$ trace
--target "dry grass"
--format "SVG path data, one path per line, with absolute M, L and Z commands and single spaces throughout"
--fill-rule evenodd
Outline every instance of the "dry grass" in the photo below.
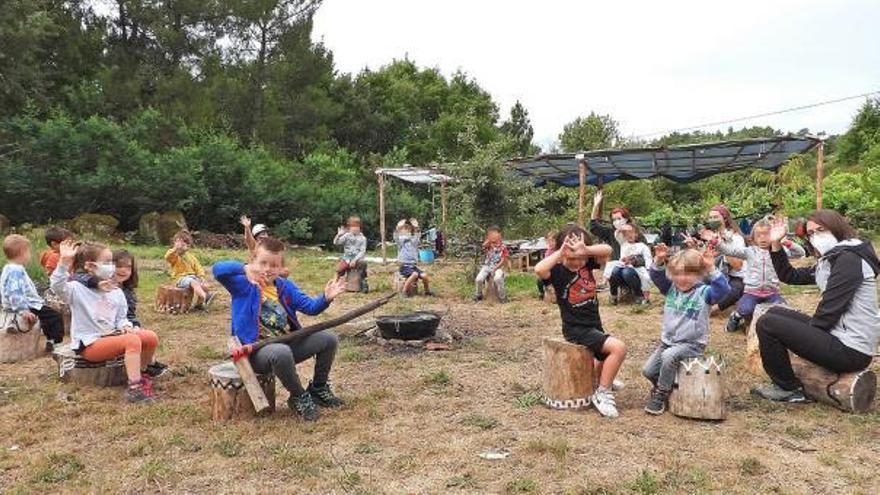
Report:
M 731 415 L 722 423 L 688 421 L 668 415 L 654 418 L 641 411 L 649 388 L 639 371 L 659 332 L 659 307 L 643 312 L 603 305 L 602 312 L 608 331 L 626 341 L 631 351 L 621 376 L 629 386 L 617 395 L 623 417 L 609 422 L 593 412 L 555 412 L 540 406 L 541 337 L 559 335 L 559 312 L 533 298 L 527 274 L 511 283 L 514 302 L 504 306 L 475 305 L 465 299 L 469 291 L 459 265 L 433 266 L 436 287 L 443 297 L 392 302 L 382 313 L 428 308 L 447 313 L 443 323 L 466 333 L 466 339 L 449 352 L 404 352 L 382 349 L 342 328 L 342 345 L 333 374 L 334 386 L 349 403 L 343 410 L 328 412 L 316 425 L 299 422 L 285 409 L 286 393 L 278 389 L 278 412 L 267 418 L 216 425 L 209 416 L 207 368 L 221 359 L 228 322 L 228 297 L 224 293 L 211 313 L 174 316 L 156 314 L 149 306 L 161 272 L 145 270 L 140 319 L 161 335 L 160 359 L 171 364 L 176 373 L 162 382 L 161 403 L 143 408 L 122 403 L 120 389 L 92 389 L 57 383 L 54 364 L 48 357 L 0 368 L 0 493 L 83 492 L 492 493 L 688 493 L 728 492 L 759 493 L 877 493 L 880 489 L 880 414 L 847 415 L 822 405 L 788 406 L 753 400 L 747 390 L 760 379 L 743 370 L 744 336 L 723 333 L 723 320 L 714 320 L 710 348 L 727 359 Z M 332 263 L 312 254 L 297 256 L 291 277 L 306 290 L 316 293 L 332 271 Z M 327 312 L 332 316 L 365 301 L 371 296 L 347 295 Z M 787 291 L 791 303 L 806 310 L 814 307 L 816 294 Z M 511 450 L 510 458 L 496 461 L 482 460 L 478 453 L 497 446 Z M 388 290 L 391 277 L 374 271 L 370 283 L 377 292 Z M 311 374 L 309 361 L 299 368 L 305 379 Z M 56 399 L 59 391 L 70 395 L 72 403 Z

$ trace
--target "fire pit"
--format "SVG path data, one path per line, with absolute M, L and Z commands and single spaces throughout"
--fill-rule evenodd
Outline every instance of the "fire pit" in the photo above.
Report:
M 387 315 L 376 317 L 376 324 L 382 337 L 389 340 L 395 339 L 400 340 L 420 340 L 429 338 L 434 336 L 440 322 L 441 316 L 437 313 L 425 311 L 417 312 L 399 315 Z

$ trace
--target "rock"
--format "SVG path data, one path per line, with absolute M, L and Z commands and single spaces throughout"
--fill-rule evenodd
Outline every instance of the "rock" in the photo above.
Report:
M 108 237 L 114 234 L 119 223 L 117 219 L 109 215 L 90 213 L 78 215 L 72 220 L 71 225 L 72 230 L 79 235 Z
M 11 223 L 9 219 L 5 215 L 1 214 L 0 215 L 0 235 L 4 235 L 8 232 L 11 227 Z
M 138 223 L 138 238 L 141 242 L 151 244 L 160 244 L 159 231 L 159 222 L 160 214 L 157 212 L 150 212 L 141 216 Z
M 157 231 L 159 243 L 165 245 L 169 245 L 174 235 L 182 229 L 187 228 L 185 217 L 181 212 L 176 211 L 162 213 L 159 217 L 157 225 Z

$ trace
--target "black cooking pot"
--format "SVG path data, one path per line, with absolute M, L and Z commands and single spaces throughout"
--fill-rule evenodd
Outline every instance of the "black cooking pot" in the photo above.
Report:
M 376 324 L 383 338 L 388 339 L 413 340 L 425 339 L 434 336 L 440 322 L 441 317 L 437 313 L 425 311 L 417 312 L 399 315 L 387 315 L 376 317 Z

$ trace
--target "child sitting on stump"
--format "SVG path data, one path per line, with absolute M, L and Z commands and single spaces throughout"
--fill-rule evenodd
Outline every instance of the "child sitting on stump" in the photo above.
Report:
M 32 280 L 24 267 L 31 261 L 32 255 L 30 241 L 24 236 L 13 234 L 6 237 L 3 242 L 3 250 L 8 262 L 3 268 L 0 277 L 0 297 L 4 311 L 13 312 L 20 316 L 30 328 L 39 320 L 43 334 L 46 338 L 46 351 L 51 352 L 56 344 L 63 342 L 64 332 L 62 315 L 46 305 L 44 299 L 40 297 Z
M 205 280 L 205 270 L 192 252 L 193 239 L 191 234 L 186 231 L 180 231 L 173 237 L 173 247 L 167 251 L 164 258 L 170 267 L 171 277 L 178 288 L 186 289 L 191 288 L 195 294 L 196 302 L 192 309 L 199 310 L 206 309 L 215 297 L 214 293 L 209 291 L 209 285 Z
M 367 276 L 366 266 L 364 259 L 366 252 L 367 242 L 366 238 L 361 231 L 361 222 L 360 218 L 356 216 L 348 217 L 345 227 L 340 226 L 333 241 L 334 245 L 342 245 L 344 250 L 343 255 L 337 266 L 337 277 L 345 277 L 350 270 L 358 270 L 361 275 L 361 290 L 366 293 L 367 289 L 366 274 Z
M 664 308 L 660 342 L 643 367 L 643 374 L 653 385 L 649 401 L 645 408 L 646 413 L 657 415 L 663 414 L 678 371 L 679 363 L 682 359 L 702 356 L 708 340 L 709 326 L 709 314 L 711 306 L 728 295 L 730 288 L 726 278 L 715 267 L 715 252 L 709 248 L 702 254 L 693 248 L 678 252 L 667 264 L 668 248 L 664 243 L 655 247 L 654 263 L 650 271 L 651 279 L 666 298 Z M 707 274 L 711 285 L 706 285 L 702 282 Z
M 245 345 L 267 338 L 282 335 L 301 328 L 296 315 L 297 311 L 310 315 L 320 314 L 328 307 L 332 300 L 345 291 L 345 281 L 338 278 L 327 283 L 322 294 L 315 298 L 307 296 L 290 280 L 278 276 L 284 265 L 284 244 L 279 240 L 268 238 L 259 243 L 254 260 L 246 265 L 236 261 L 223 261 L 214 265 L 213 273 L 218 282 L 226 288 L 232 297 L 232 333 Z M 306 421 L 316 421 L 320 414 L 319 407 L 339 407 L 344 403 L 332 393 L 328 380 L 338 343 L 337 335 L 328 331 L 322 331 L 309 336 L 294 346 L 281 343 L 268 344 L 248 357 L 255 371 L 262 374 L 273 373 L 290 393 L 288 406 Z M 314 378 L 304 389 L 296 372 L 295 364 L 315 356 Z
M 404 278 L 404 285 L 401 293 L 406 296 L 420 278 L 423 283 L 425 295 L 429 297 L 433 295 L 429 287 L 429 279 L 428 275 L 418 268 L 417 264 L 419 259 L 418 252 L 419 243 L 418 224 L 414 218 L 407 220 L 400 220 L 397 225 L 394 234 L 394 238 L 398 245 L 398 250 L 399 274 Z
M 487 230 L 486 237 L 482 246 L 485 253 L 484 261 L 476 277 L 475 281 L 476 291 L 474 297 L 474 301 L 479 301 L 483 299 L 483 293 L 486 281 L 491 275 L 496 288 L 500 302 L 506 302 L 504 282 L 505 276 L 503 267 L 509 256 L 508 249 L 503 243 L 500 227 L 492 225 Z
M 596 284 L 592 271 L 599 268 L 601 264 L 613 251 L 608 244 L 591 244 L 590 236 L 582 227 L 567 224 L 557 235 L 557 244 L 561 248 L 537 264 L 535 268 L 536 275 L 543 280 L 549 280 L 553 285 L 561 315 L 563 336 L 569 342 L 588 347 L 596 360 L 595 371 L 599 376 L 599 383 L 590 401 L 604 417 L 613 417 L 619 416 L 612 389 L 622 387 L 613 383 L 626 355 L 626 347 L 623 342 L 605 333 L 602 327 L 596 290 Z

